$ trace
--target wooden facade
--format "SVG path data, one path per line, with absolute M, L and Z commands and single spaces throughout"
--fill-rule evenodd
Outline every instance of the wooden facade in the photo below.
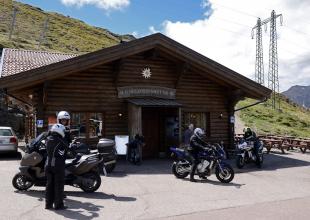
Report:
M 162 133 L 170 119 L 175 120 L 178 125 L 179 129 L 175 134 L 180 143 L 185 124 L 184 121 L 190 121 L 189 117 L 202 117 L 206 123 L 205 127 L 210 141 L 215 142 L 224 141 L 227 147 L 232 146 L 233 132 L 233 125 L 230 120 L 234 113 L 234 105 L 241 99 L 245 97 L 251 97 L 259 99 L 269 96 L 271 91 L 222 66 L 217 67 L 215 62 L 200 64 L 202 56 L 162 35 L 157 34 L 152 36 L 144 38 L 103 50 L 55 64 L 18 74 L 14 76 L 0 79 L 0 87 L 5 87 L 10 94 L 31 103 L 36 108 L 36 118 L 44 120 L 44 127 L 37 130 L 46 130 L 51 117 L 55 116 L 58 111 L 64 110 L 78 114 L 82 113 L 87 116 L 94 113 L 99 114 L 102 121 L 101 132 L 104 137 L 112 138 L 116 135 L 128 135 L 132 136 L 137 133 L 145 135 L 148 146 L 152 146 L 146 152 L 156 155 L 168 150 L 168 146 L 162 146 L 173 143 L 165 141 Z M 119 87 L 139 87 L 166 88 L 175 90 L 175 97 L 173 101 L 180 105 L 161 106 L 136 105 L 130 102 L 129 98 L 119 98 Z M 151 78 L 144 78 L 141 73 L 144 68 L 151 69 Z M 146 99 L 155 97 L 136 97 L 131 98 L 141 98 Z M 89 122 L 84 129 L 89 130 Z M 15 76 L 20 82 L 13 81 Z M 156 147 L 154 143 L 161 146 Z M 86 138 L 90 138 L 87 133 Z

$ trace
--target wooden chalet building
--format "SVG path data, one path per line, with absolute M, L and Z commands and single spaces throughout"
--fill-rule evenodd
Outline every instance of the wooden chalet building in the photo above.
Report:
M 146 145 L 142 152 L 145 157 L 157 157 L 160 152 L 168 152 L 168 146 L 180 144 L 185 127 L 191 123 L 206 130 L 209 140 L 215 142 L 224 141 L 227 148 L 232 147 L 234 134 L 233 127 L 234 108 L 236 103 L 246 97 L 262 100 L 271 94 L 270 90 L 239 74 L 161 34 L 156 34 L 80 56 L 49 53 L 48 58 L 44 58 L 47 53 L 41 52 L 37 58 L 33 62 L 43 58 L 44 62 L 30 68 L 16 71 L 12 70 L 22 64 L 5 56 L 5 50 L 2 56 L 2 72 L 0 80 L 0 88 L 4 89 L 8 96 L 15 97 L 32 107 L 33 111 L 28 120 L 28 135 L 34 126 L 36 121 L 40 123 L 36 126 L 38 132 L 47 129 L 48 125 L 55 123 L 57 111 L 65 110 L 72 114 L 71 127 L 76 130 L 79 136 L 84 136 L 87 141 L 96 140 L 97 133 L 101 133 L 103 137 L 112 138 L 116 135 L 127 135 L 131 137 L 137 133 L 144 134 L 146 141 Z M 46 59 L 52 64 L 46 65 Z M 9 66 L 17 62 L 13 68 Z

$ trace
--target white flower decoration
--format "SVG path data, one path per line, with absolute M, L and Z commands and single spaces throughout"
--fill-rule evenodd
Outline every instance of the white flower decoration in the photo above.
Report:
M 149 79 L 151 76 L 151 72 L 150 68 L 144 68 L 142 71 L 142 75 L 145 79 Z

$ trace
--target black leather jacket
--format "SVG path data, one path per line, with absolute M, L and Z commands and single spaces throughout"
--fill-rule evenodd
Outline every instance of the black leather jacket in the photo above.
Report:
M 68 144 L 60 135 L 55 133 L 51 133 L 47 138 L 46 142 L 47 158 L 45 166 L 47 168 L 51 168 L 56 170 L 59 169 L 63 169 L 65 168 L 65 164 L 66 154 L 69 149 Z
M 204 141 L 196 136 L 197 135 L 192 135 L 192 137 L 190 139 L 190 151 L 193 153 L 197 154 L 199 152 L 204 150 L 204 149 L 209 147 L 209 144 L 208 144 Z

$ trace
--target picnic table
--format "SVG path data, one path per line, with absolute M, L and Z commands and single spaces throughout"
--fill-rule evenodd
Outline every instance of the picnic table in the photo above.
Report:
M 300 143 L 300 147 L 299 147 L 303 154 L 304 153 L 305 153 L 307 149 L 310 149 L 310 140 L 308 139 L 302 139 L 301 141 L 300 139 L 299 145 Z
M 284 155 L 285 151 L 283 150 L 287 149 L 287 146 L 285 145 L 283 145 L 283 140 L 278 139 L 266 138 L 262 138 L 259 140 L 262 140 L 267 150 L 267 154 L 269 154 L 271 149 L 275 147 L 276 148 L 281 150 Z

